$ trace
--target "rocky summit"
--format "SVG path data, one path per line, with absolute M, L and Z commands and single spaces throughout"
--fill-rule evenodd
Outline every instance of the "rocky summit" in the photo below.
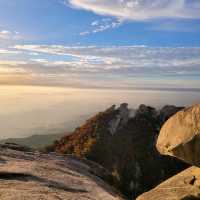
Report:
M 183 107 L 167 106 L 160 110 L 157 110 L 151 106 L 141 105 L 137 109 L 133 110 L 129 109 L 127 104 L 123 103 L 119 107 L 113 106 L 86 121 L 86 123 L 79 127 L 70 135 L 64 137 L 47 148 L 48 152 L 54 151 L 60 154 L 72 154 L 82 158 L 86 158 L 95 162 L 101 165 L 109 171 L 113 175 L 114 179 L 113 185 L 120 191 L 129 198 L 134 198 L 140 194 L 151 189 L 163 181 L 184 169 L 188 166 L 177 159 L 159 155 L 155 147 L 156 141 L 160 128 L 165 120 L 178 111 Z
M 198 104 L 193 106 L 178 112 L 178 113 L 173 116 L 165 123 L 160 132 L 157 143 L 157 147 L 160 153 L 177 157 L 184 161 L 194 165 L 194 166 L 187 169 L 164 182 L 156 187 L 152 190 L 144 194 L 137 198 L 137 200 L 193 200 L 200 200 L 200 158 L 200 145 L 199 141 L 200 127 L 200 104 Z
M 160 134 L 158 138 L 157 147 L 161 154 L 171 155 L 181 159 L 193 165 L 200 167 L 200 104 L 198 104 L 183 110 L 179 112 L 168 120 L 161 129 Z
M 193 200 L 200 199 L 200 180 L 199 155 L 199 116 L 200 104 L 184 109 L 182 107 L 166 106 L 159 110 L 150 106 L 140 105 L 138 109 L 132 110 L 124 103 L 118 107 L 113 106 L 89 119 L 86 123 L 76 129 L 71 135 L 65 136 L 41 152 L 33 150 L 29 148 L 12 143 L 7 143 L 0 146 L 0 200 L 7 200 L 84 200 L 88 199 L 93 200 L 121 200 L 125 199 L 150 200 Z M 182 161 L 176 160 L 178 158 L 193 165 L 192 167 Z M 160 152 L 157 151 L 156 146 Z
M 34 152 L 29 149 L 20 148 L 12 144 L 10 149 L 8 144 L 5 146 L 0 146 L 0 199 L 3 200 L 123 200 L 123 197 L 108 184 L 105 182 L 110 180 L 111 176 L 106 170 L 97 164 L 83 159 L 79 159 L 72 156 L 62 156 L 54 154 L 43 154 L 38 152 Z

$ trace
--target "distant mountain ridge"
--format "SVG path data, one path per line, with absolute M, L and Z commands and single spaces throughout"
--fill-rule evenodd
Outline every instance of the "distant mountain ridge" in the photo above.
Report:
M 48 145 L 49 145 L 56 140 L 61 138 L 63 136 L 67 134 L 48 134 L 46 135 L 33 135 L 29 137 L 21 138 L 11 138 L 0 140 L 0 144 L 9 143 L 15 143 L 23 146 L 27 146 L 35 149 L 42 148 Z
M 169 106 L 171 105 L 165 106 L 162 109 L 158 110 L 150 106 L 140 105 L 138 109 L 134 110 L 128 109 L 128 104 L 124 103 L 117 108 L 114 105 L 104 111 L 99 113 L 93 117 L 86 121 L 86 123 L 76 129 L 73 133 L 58 140 L 45 149 L 49 152 L 55 152 L 63 154 L 71 154 L 97 162 L 110 171 L 115 179 L 114 185 L 124 194 L 130 197 L 134 197 L 150 189 L 166 179 L 172 176 L 186 167 L 187 166 L 180 161 L 173 158 L 162 156 L 158 153 L 155 147 L 156 139 L 160 129 L 163 124 L 167 119 L 184 107 Z

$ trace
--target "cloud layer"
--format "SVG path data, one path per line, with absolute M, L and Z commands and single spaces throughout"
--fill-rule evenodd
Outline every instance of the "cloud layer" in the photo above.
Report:
M 173 47 L 158 47 L 136 46 L 107 46 L 102 47 L 92 46 L 75 46 L 41 45 L 18 45 L 14 47 L 16 51 L 23 51 L 29 53 L 43 53 L 53 55 L 67 56 L 69 56 L 69 60 L 51 61 L 41 59 L 31 60 L 36 62 L 48 65 L 67 66 L 68 69 L 81 71 L 86 72 L 113 72 L 142 73 L 148 73 L 154 72 L 164 74 L 193 74 L 200 73 L 200 48 L 196 47 L 187 48 L 181 47 L 171 48 Z
M 20 37 L 19 32 L 7 30 L 0 30 L 0 40 L 16 40 L 21 39 L 21 35 Z
M 199 10 L 200 8 L 200 4 L 199 0 L 108 0 L 97 0 L 93 1 L 85 0 L 66 0 L 67 3 L 76 8 L 88 10 L 101 15 L 107 15 L 112 16 L 123 19 L 134 20 L 143 20 L 155 18 L 163 18 L 167 17 L 172 18 L 200 18 L 200 14 Z
M 49 45 L 16 45 L 15 47 L 2 51 L 4 55 L 7 53 L 9 60 L 4 59 L 0 61 L 0 75 L 11 75 L 15 74 L 29 77 L 30 84 L 43 84 L 77 86 L 105 87 L 109 86 L 115 87 L 131 85 L 134 85 L 139 82 L 148 86 L 150 86 L 147 80 L 154 84 L 166 86 L 169 85 L 179 85 L 180 87 L 186 84 L 189 86 L 199 87 L 200 82 L 198 77 L 200 76 L 200 48 L 196 47 L 187 48 L 181 47 L 171 48 L 173 47 L 164 47 L 130 46 L 104 46 L 100 47 L 96 46 L 71 46 Z M 14 60 L 16 57 L 15 51 L 16 51 L 18 60 Z

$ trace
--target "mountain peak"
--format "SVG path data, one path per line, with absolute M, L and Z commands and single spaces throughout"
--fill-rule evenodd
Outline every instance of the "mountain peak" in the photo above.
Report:
M 176 159 L 163 157 L 158 153 L 155 147 L 156 140 L 161 126 L 163 122 L 163 112 L 152 107 L 144 105 L 140 105 L 138 109 L 134 110 L 128 108 L 128 104 L 124 103 L 117 107 L 114 105 L 90 118 L 81 126 L 75 129 L 75 130 L 71 135 L 65 136 L 60 140 L 55 142 L 52 146 L 47 147 L 47 151 L 54 151 L 63 154 L 71 154 L 94 161 L 98 163 L 107 169 L 113 174 L 115 187 L 128 196 L 136 196 L 158 184 L 162 180 L 175 174 L 185 167 L 186 165 Z M 174 110 L 180 110 L 176 106 Z M 155 170 L 155 165 L 157 166 Z

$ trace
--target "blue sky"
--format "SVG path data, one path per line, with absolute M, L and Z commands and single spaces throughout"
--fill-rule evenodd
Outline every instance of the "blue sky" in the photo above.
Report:
M 80 87 L 149 87 L 199 87 L 200 83 L 200 4 L 199 0 L 112 0 L 108 1 L 104 0 L 41 0 L 28 1 L 26 0 L 0 0 L 0 84 L 33 84 L 62 85 Z
M 59 44 L 72 45 L 76 44 L 89 45 L 140 45 L 163 46 L 200 46 L 200 37 L 198 37 L 200 32 L 200 20 L 196 16 L 194 19 L 188 18 L 183 18 L 185 19 L 175 17 L 169 18 L 158 17 L 155 19 L 146 20 L 140 19 L 133 20 L 129 19 L 125 20 L 119 27 L 107 30 L 94 34 L 85 35 L 84 37 L 79 34 L 82 32 L 92 30 L 91 23 L 97 20 L 101 21 L 102 19 L 109 18 L 114 21 L 117 20 L 115 16 L 102 15 L 96 14 L 90 11 L 79 9 L 74 9 L 64 4 L 62 0 L 45 0 L 41 1 L 37 0 L 33 1 L 21 0 L 6 1 L 8 0 L 0 0 L 0 28 L 19 32 L 24 37 L 23 42 L 33 43 L 33 42 L 50 44 L 54 43 Z

